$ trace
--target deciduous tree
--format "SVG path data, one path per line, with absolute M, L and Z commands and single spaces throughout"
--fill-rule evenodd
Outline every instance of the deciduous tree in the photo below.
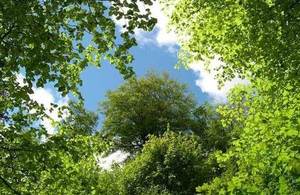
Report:
M 196 136 L 168 131 L 164 133 L 161 137 L 151 136 L 149 141 L 145 145 L 141 153 L 137 155 L 135 159 L 130 162 L 124 167 L 124 171 L 121 178 L 121 188 L 120 192 L 124 194 L 144 194 L 144 192 L 151 194 L 195 194 L 195 187 L 205 181 L 206 175 L 209 170 L 205 163 L 205 156 L 200 143 L 199 137 Z
M 167 130 L 168 126 L 175 131 L 191 131 L 193 116 L 193 112 L 196 107 L 196 103 L 191 94 L 187 92 L 185 85 L 181 84 L 174 80 L 170 79 L 168 75 L 159 75 L 151 73 L 145 77 L 138 79 L 130 79 L 116 90 L 112 91 L 107 94 L 107 100 L 102 103 L 101 108 L 105 118 L 103 126 L 103 133 L 114 138 L 118 148 L 122 148 L 128 151 L 134 151 L 139 150 L 148 139 L 149 134 L 160 136 Z

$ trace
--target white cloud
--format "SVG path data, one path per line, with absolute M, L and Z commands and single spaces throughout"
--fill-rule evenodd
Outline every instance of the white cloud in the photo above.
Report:
M 225 82 L 224 86 L 221 88 L 218 87 L 218 83 L 215 77 L 216 77 L 216 68 L 220 67 L 220 65 L 224 62 L 220 61 L 217 57 L 210 61 L 210 71 L 206 70 L 204 67 L 204 62 L 202 61 L 195 62 L 189 65 L 189 66 L 195 73 L 198 77 L 196 81 L 196 85 L 201 88 L 202 91 L 207 94 L 214 99 L 215 102 L 226 102 L 228 92 L 236 85 L 239 84 L 246 84 L 250 83 L 246 80 L 241 79 L 237 77 L 230 81 Z
M 62 118 L 59 117 L 58 112 L 58 108 L 54 108 L 51 112 L 51 104 L 57 104 L 59 108 L 60 107 L 66 105 L 67 105 L 69 99 L 66 95 L 66 97 L 60 97 L 59 99 L 55 98 L 53 94 L 54 94 L 50 89 L 40 88 L 33 88 L 34 93 L 30 95 L 30 98 L 40 104 L 43 105 L 49 118 L 44 118 L 41 122 L 41 123 L 47 130 L 49 134 L 53 134 L 55 130 L 54 126 L 53 126 L 52 122 L 56 122 L 60 121 L 67 116 L 66 111 L 63 115 Z
M 21 87 L 24 87 L 26 85 L 24 80 L 24 76 L 23 75 L 19 73 L 19 74 L 16 75 L 16 80 L 17 84 Z
M 58 112 L 58 108 L 52 108 L 52 104 L 57 104 L 59 108 L 60 107 L 66 105 L 68 105 L 67 104 L 69 100 L 68 96 L 64 97 L 60 96 L 58 93 L 54 93 L 51 89 L 33 87 L 32 90 L 33 90 L 33 94 L 28 95 L 31 99 L 44 106 L 46 114 L 50 117 L 48 118 L 44 118 L 41 122 L 41 123 L 46 129 L 49 134 L 53 134 L 55 130 L 54 126 L 53 126 L 52 122 L 56 122 L 60 121 L 67 116 L 67 115 L 66 111 L 63 115 L 62 118 L 59 117 Z M 16 80 L 19 86 L 25 86 L 26 84 L 24 81 L 24 77 L 22 74 L 18 74 Z M 51 112 L 51 108 L 53 109 Z
M 135 36 L 137 40 L 140 45 L 153 44 L 155 44 L 160 47 L 165 47 L 169 52 L 173 53 L 177 52 L 177 48 L 178 44 L 177 37 L 176 33 L 168 30 L 167 26 L 168 26 L 169 19 L 164 13 L 161 8 L 160 2 L 156 1 L 155 1 L 152 6 L 149 7 L 152 15 L 153 17 L 157 18 L 157 23 L 155 27 L 154 28 L 153 32 L 146 32 L 142 30 L 138 29 L 135 30 Z M 114 20 L 119 27 L 121 27 L 121 31 L 124 31 L 123 30 L 122 26 L 127 23 L 127 21 L 123 19 L 119 20 L 114 19 Z M 147 7 L 142 3 L 138 1 L 138 6 L 141 12 L 142 13 L 146 13 L 145 11 Z
M 177 40 L 177 36 L 175 32 L 169 31 L 167 27 L 169 22 L 169 18 L 165 15 L 161 8 L 161 6 L 157 0 L 150 9 L 153 16 L 153 17 L 157 18 L 157 23 L 155 28 L 157 29 L 156 40 L 159 46 L 168 46 L 168 47 L 172 46 L 176 46 L 178 41 Z
M 115 151 L 117 152 L 112 153 L 109 155 L 105 157 L 99 157 L 98 160 L 98 165 L 102 168 L 106 170 L 111 170 L 112 166 L 115 164 L 121 164 L 126 160 L 129 155 L 129 153 L 124 152 L 120 150 Z

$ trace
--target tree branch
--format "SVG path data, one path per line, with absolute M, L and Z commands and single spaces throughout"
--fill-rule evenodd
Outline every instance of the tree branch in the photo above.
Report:
M 16 151 L 27 152 L 37 152 L 42 151 L 42 149 L 35 147 L 31 149 L 29 148 L 16 148 L 1 146 L 0 144 L 0 149 L 9 151 L 18 152 Z
M 3 34 L 0 38 L 0 42 L 2 42 L 5 38 L 7 36 L 10 34 L 15 26 L 15 24 L 13 24 L 8 30 L 7 32 Z

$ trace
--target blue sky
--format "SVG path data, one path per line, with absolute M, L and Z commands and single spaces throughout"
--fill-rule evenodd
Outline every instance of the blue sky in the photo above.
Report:
M 177 54 L 169 52 L 165 47 L 160 47 L 154 44 L 148 44 L 146 45 L 138 46 L 133 49 L 132 50 L 135 60 L 132 65 L 137 76 L 140 77 L 144 75 L 149 71 L 155 71 L 159 73 L 166 72 L 174 79 L 178 80 L 179 82 L 186 83 L 190 92 L 194 93 L 196 100 L 200 103 L 209 100 L 209 97 L 201 91 L 201 90 L 195 83 L 197 76 L 192 70 L 188 70 L 184 68 L 175 69 L 175 65 L 177 62 Z M 85 100 L 85 105 L 88 110 L 95 111 L 98 107 L 98 103 L 104 99 L 106 94 L 108 90 L 113 90 L 123 83 L 122 75 L 111 65 L 106 63 L 100 68 L 92 67 L 88 67 L 82 74 L 83 85 L 81 88 L 81 92 Z

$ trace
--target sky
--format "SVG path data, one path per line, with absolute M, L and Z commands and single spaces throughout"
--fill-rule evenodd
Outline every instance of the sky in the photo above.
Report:
M 200 104 L 208 101 L 212 103 L 221 103 L 226 102 L 226 95 L 231 88 L 238 83 L 245 83 L 245 81 L 236 78 L 229 82 L 227 82 L 223 88 L 219 89 L 215 76 L 215 70 L 208 72 L 203 67 L 203 62 L 197 61 L 190 64 L 188 69 L 182 67 L 176 70 L 175 66 L 178 60 L 177 53 L 180 48 L 177 35 L 173 32 L 168 32 L 168 17 L 161 11 L 161 7 L 157 1 L 150 9 L 153 15 L 158 21 L 152 32 L 144 32 L 140 30 L 135 30 L 135 36 L 139 45 L 130 50 L 136 60 L 131 64 L 138 78 L 150 71 L 154 71 L 158 73 L 166 72 L 174 79 L 182 83 L 187 84 L 189 92 L 193 93 L 198 103 Z M 93 111 L 97 111 L 99 107 L 99 103 L 105 99 L 105 95 L 108 91 L 117 89 L 124 81 L 121 74 L 111 64 L 105 63 L 99 68 L 90 66 L 80 75 L 84 85 L 79 89 L 85 100 L 85 106 L 87 110 Z M 34 88 L 31 98 L 44 105 L 46 109 L 50 109 L 51 103 L 55 103 L 59 105 L 66 105 L 70 97 L 62 97 L 49 85 L 44 88 Z M 46 119 L 42 121 L 49 133 L 54 133 L 51 120 Z M 211 67 L 216 68 L 222 63 L 217 57 L 211 60 Z M 55 122 L 61 120 L 58 116 L 56 111 L 48 113 Z M 122 27 L 125 21 L 115 20 L 118 30 L 122 32 Z M 99 122 L 100 120 L 99 128 L 104 118 L 100 115 Z M 19 75 L 20 84 L 22 84 L 22 74 Z M 88 36 L 85 41 L 88 45 L 90 39 Z M 139 6 L 143 9 L 143 5 Z
M 135 57 L 135 61 L 131 64 L 138 78 L 139 77 L 143 76 L 150 71 L 154 71 L 159 73 L 166 72 L 172 77 L 170 78 L 177 80 L 182 83 L 186 83 L 190 92 L 192 92 L 199 103 L 202 103 L 209 100 L 208 95 L 204 94 L 201 90 L 196 84 L 197 76 L 192 70 L 188 70 L 184 68 L 175 69 L 175 65 L 177 62 L 177 58 L 176 53 L 171 53 L 166 49 L 153 44 L 139 46 L 131 50 Z M 85 99 L 85 105 L 88 110 L 96 110 L 98 106 L 96 105 L 105 98 L 105 95 L 108 90 L 113 90 L 117 88 L 121 85 L 124 81 L 121 74 L 110 64 L 106 63 L 100 68 L 92 67 L 88 67 L 82 74 L 83 85 L 80 90 L 82 94 Z

